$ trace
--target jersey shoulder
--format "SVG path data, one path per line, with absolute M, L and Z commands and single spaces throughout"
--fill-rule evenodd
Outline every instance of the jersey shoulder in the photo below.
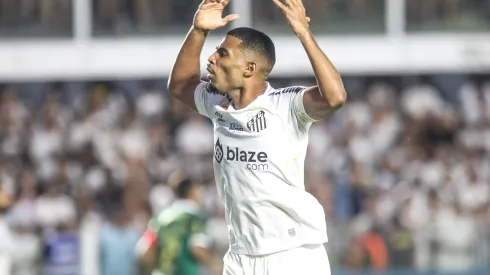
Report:
M 213 111 L 217 105 L 226 107 L 230 105 L 231 99 L 227 94 L 217 91 L 214 86 L 207 82 L 202 81 L 196 88 L 194 92 L 194 100 L 196 105 L 197 111 L 202 115 L 211 118 Z
M 267 95 L 275 99 L 278 99 L 282 97 L 288 97 L 295 96 L 299 93 L 306 89 L 308 87 L 302 86 L 292 86 L 288 87 L 275 89 L 271 89 L 273 90 Z
M 271 89 L 267 96 L 274 107 L 279 111 L 289 111 L 294 105 L 295 101 L 303 90 L 304 91 L 308 87 L 300 86 L 291 86 L 287 87 L 275 89 Z

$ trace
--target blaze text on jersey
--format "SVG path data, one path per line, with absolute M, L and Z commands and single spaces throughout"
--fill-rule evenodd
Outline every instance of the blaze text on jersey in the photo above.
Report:
M 226 152 L 224 152 L 224 147 L 218 139 L 215 146 L 215 160 L 220 164 L 226 156 L 226 160 L 232 162 L 237 162 L 245 164 L 245 168 L 248 170 L 261 171 L 267 171 L 269 168 L 268 161 L 268 157 L 267 153 L 262 151 L 258 152 L 254 151 L 244 150 L 237 147 L 232 147 L 226 146 Z

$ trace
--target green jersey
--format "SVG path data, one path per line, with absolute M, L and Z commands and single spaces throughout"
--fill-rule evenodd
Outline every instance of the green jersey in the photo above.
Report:
M 198 205 L 190 201 L 181 200 L 176 202 L 170 207 L 164 210 L 151 221 L 149 226 L 152 231 L 156 233 L 157 265 L 157 271 L 166 275 L 197 275 L 199 271 L 199 263 L 194 257 L 191 251 L 191 247 L 195 246 L 204 247 L 208 246 L 208 240 L 204 233 L 205 227 L 206 219 L 200 210 Z

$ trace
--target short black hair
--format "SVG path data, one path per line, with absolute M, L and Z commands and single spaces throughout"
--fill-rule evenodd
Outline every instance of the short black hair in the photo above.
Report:
M 275 64 L 276 60 L 275 46 L 272 40 L 269 36 L 262 32 L 252 28 L 242 27 L 230 30 L 227 35 L 235 37 L 242 41 L 241 46 L 245 51 L 251 51 L 257 53 L 262 56 L 268 61 L 269 65 L 267 73 L 270 73 Z
M 186 199 L 188 198 L 193 187 L 199 186 L 198 185 L 198 183 L 194 181 L 189 178 L 184 178 L 178 182 L 175 187 L 175 189 L 174 191 L 177 198 L 182 199 Z

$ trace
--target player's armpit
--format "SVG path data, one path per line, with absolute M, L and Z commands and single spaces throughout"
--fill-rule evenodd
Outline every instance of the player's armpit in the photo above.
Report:
M 318 86 L 314 86 L 309 88 L 308 88 L 303 92 L 302 101 L 303 106 L 304 110 L 309 117 L 316 121 L 324 119 L 328 117 L 337 110 L 342 107 L 345 102 L 345 98 L 343 96 L 334 102 L 329 102 L 323 98 Z
M 191 108 L 195 111 L 197 111 L 197 109 L 195 101 L 195 91 L 197 87 L 201 82 L 200 80 L 196 81 L 192 81 L 184 85 L 178 86 L 171 86 L 169 85 L 168 89 L 170 94 L 183 103 Z

